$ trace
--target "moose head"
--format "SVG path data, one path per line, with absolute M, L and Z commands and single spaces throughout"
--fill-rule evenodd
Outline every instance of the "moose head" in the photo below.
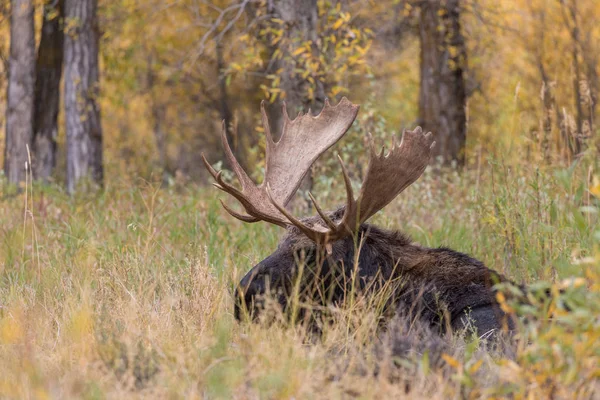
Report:
M 424 133 L 420 128 L 405 130 L 399 143 L 394 135 L 390 152 L 377 152 L 369 134 L 369 163 L 359 194 L 355 199 L 348 172 L 342 160 L 338 155 L 346 192 L 346 204 L 333 212 L 325 212 L 310 193 L 317 216 L 301 219 L 292 215 L 286 207 L 298 189 L 302 180 L 318 157 L 343 137 L 357 116 L 360 107 L 343 98 L 335 107 L 326 102 L 320 115 L 313 116 L 309 113 L 290 120 L 283 105 L 284 123 L 279 142 L 273 140 L 263 102 L 261 109 L 266 142 L 265 178 L 259 186 L 254 183 L 236 160 L 229 146 L 224 128 L 221 137 L 225 155 L 240 183 L 241 190 L 230 184 L 203 158 L 206 167 L 215 180 L 214 186 L 237 199 L 244 209 L 246 214 L 239 213 L 222 202 L 224 209 L 234 217 L 248 223 L 263 221 L 286 228 L 287 232 L 273 253 L 251 269 L 240 282 L 236 295 L 235 315 L 239 319 L 245 310 L 255 316 L 260 311 L 265 295 L 273 295 L 284 309 L 295 289 L 303 296 L 323 302 L 335 302 L 345 298 L 350 287 L 362 292 L 377 291 L 395 281 L 394 289 L 390 293 L 389 305 L 415 310 L 432 325 L 458 328 L 475 322 L 475 327 L 485 332 L 502 326 L 502 314 L 495 301 L 492 285 L 504 278 L 469 256 L 445 248 L 429 249 L 414 243 L 402 233 L 383 230 L 365 222 L 421 176 L 429 162 L 434 143 L 432 133 Z

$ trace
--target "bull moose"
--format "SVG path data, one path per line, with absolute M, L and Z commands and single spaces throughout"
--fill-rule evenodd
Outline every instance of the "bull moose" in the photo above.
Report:
M 217 172 L 202 155 L 204 163 L 215 181 L 214 186 L 237 199 L 246 211 L 243 215 L 222 202 L 224 209 L 234 217 L 248 223 L 263 221 L 286 228 L 287 232 L 273 253 L 255 266 L 240 281 L 236 295 L 235 315 L 239 320 L 246 312 L 254 316 L 260 312 L 265 296 L 272 295 L 284 309 L 289 304 L 292 288 L 300 286 L 300 292 L 321 304 L 341 302 L 352 286 L 363 292 L 375 292 L 395 281 L 386 304 L 388 310 L 413 313 L 431 326 L 443 331 L 463 329 L 468 325 L 481 334 L 513 328 L 514 322 L 502 310 L 496 300 L 494 285 L 508 280 L 472 257 L 447 248 L 427 248 L 413 242 L 402 232 L 385 230 L 365 222 L 421 176 L 430 162 L 431 152 L 435 144 L 432 133 L 424 133 L 420 127 L 405 131 L 399 144 L 395 139 L 388 153 L 376 153 L 371 136 L 369 148 L 370 159 L 359 195 L 355 198 L 347 169 L 339 156 L 346 192 L 346 204 L 333 212 L 324 212 L 311 194 L 308 194 L 318 215 L 300 220 L 285 208 L 297 191 L 302 180 L 318 157 L 343 137 L 357 116 L 359 106 L 344 98 L 335 107 L 326 102 L 319 115 L 303 114 L 291 121 L 283 104 L 284 123 L 280 139 L 274 142 L 263 103 L 261 109 L 266 142 L 265 178 L 261 185 L 256 185 L 236 160 L 229 146 L 224 128 L 221 137 L 225 154 L 241 186 L 240 190 L 223 179 L 222 171 Z

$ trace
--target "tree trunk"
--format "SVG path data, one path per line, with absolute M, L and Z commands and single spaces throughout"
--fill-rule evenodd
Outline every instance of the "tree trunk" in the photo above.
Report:
M 73 193 L 79 180 L 86 177 L 90 177 L 95 182 L 102 185 L 103 177 L 102 152 L 102 131 L 100 117 L 100 111 L 97 101 L 99 90 L 98 42 L 99 38 L 97 23 L 97 0 L 65 0 L 65 24 L 66 28 L 64 44 L 64 77 L 65 81 L 64 96 L 67 144 L 67 192 Z
M 28 161 L 27 147 L 31 144 L 33 133 L 33 122 L 35 63 L 34 13 L 33 0 L 11 0 L 9 78 L 7 92 L 6 131 L 6 140 L 4 164 L 4 170 L 9 182 L 18 183 L 25 180 L 26 172 L 25 166 Z
M 552 82 L 547 72 L 545 62 L 546 58 L 544 53 L 544 49 L 546 25 L 546 11 L 544 8 L 537 10 L 531 6 L 529 11 L 535 19 L 535 28 L 537 31 L 538 40 L 530 43 L 529 51 L 534 55 L 535 63 L 538 69 L 542 83 L 541 97 L 542 103 L 542 114 L 541 137 L 536 138 L 542 152 L 543 158 L 546 163 L 550 163 L 550 142 L 552 135 L 554 124 L 554 119 L 557 109 Z
M 542 59 L 538 59 L 538 66 L 542 80 L 542 92 L 541 90 L 543 108 L 542 129 L 542 136 L 539 143 L 541 148 L 544 160 L 547 163 L 551 162 L 550 161 L 549 141 L 552 136 L 553 122 L 553 115 L 555 115 L 556 109 L 556 104 L 551 82 L 545 70 Z
M 224 122 L 229 143 L 236 158 L 244 166 L 246 155 L 240 143 L 239 131 L 233 126 L 234 120 L 233 113 L 231 112 L 230 103 L 227 87 L 227 83 L 225 73 L 227 66 L 224 57 L 224 52 L 223 45 L 224 39 L 222 38 L 215 41 L 215 47 L 216 63 L 219 87 L 218 102 L 217 107 L 220 114 L 220 119 Z
M 229 102 L 227 90 L 227 84 L 225 75 L 226 65 L 223 52 L 223 43 L 221 39 L 215 43 L 215 49 L 216 57 L 219 88 L 219 102 L 218 106 L 220 114 L 221 120 L 225 122 L 226 128 L 229 135 L 232 131 L 233 116 L 229 106 Z M 233 143 L 234 148 L 232 150 L 237 151 L 237 143 Z
M 155 87 L 155 81 L 156 77 L 154 72 L 155 56 L 151 50 L 146 50 L 150 53 L 147 59 L 147 88 L 150 98 L 150 103 L 153 131 L 155 142 L 159 157 L 158 161 L 161 172 L 163 184 L 168 183 L 169 174 L 171 173 L 168 169 L 167 144 L 166 135 L 163 126 L 166 116 L 166 107 L 162 100 L 159 98 L 158 91 Z
M 56 140 L 58 128 L 57 123 L 60 100 L 60 81 L 62 72 L 63 52 L 63 42 L 64 36 L 60 21 L 63 14 L 64 0 L 56 0 L 44 6 L 41 40 L 39 46 L 36 67 L 35 102 L 33 149 L 34 158 L 33 167 L 34 177 L 47 182 L 56 164 Z
M 577 44 L 578 30 L 576 26 L 572 33 L 573 37 L 572 50 L 572 61 L 574 73 L 573 78 L 573 85 L 576 114 L 576 122 L 577 130 L 572 145 L 570 145 L 573 155 L 579 154 L 582 149 L 581 136 L 583 131 L 584 121 L 584 112 L 582 104 L 582 98 L 580 90 L 581 75 L 578 58 L 578 46 Z
M 568 8 L 573 22 L 573 26 L 571 30 L 572 42 L 572 60 L 574 72 L 574 83 L 575 101 L 577 116 L 577 131 L 573 146 L 573 154 L 576 155 L 585 149 L 586 145 L 585 140 L 591 134 L 593 123 L 593 117 L 592 113 L 593 107 L 593 101 L 591 97 L 584 96 L 581 91 L 581 85 L 589 85 L 590 81 L 584 80 L 585 76 L 580 65 L 580 49 L 582 46 L 580 35 L 577 6 L 577 0 L 572 0 Z
M 284 21 L 285 36 L 289 39 L 295 39 L 300 43 L 308 41 L 312 42 L 313 48 L 316 52 L 317 38 L 318 9 L 316 0 L 279 0 L 268 3 L 269 14 Z M 307 112 L 309 108 L 318 112 L 324 104 L 325 92 L 322 82 L 315 82 L 315 97 L 312 101 L 305 96 L 306 86 L 310 84 L 306 79 L 302 79 L 294 70 L 295 65 L 284 57 L 273 64 L 272 72 L 282 69 L 280 88 L 284 91 L 287 110 L 292 120 L 300 112 Z M 281 101 L 279 105 L 274 107 L 272 122 L 274 132 L 281 132 L 283 121 L 281 111 Z
M 293 40 L 302 43 L 308 41 L 312 41 L 313 51 L 317 51 L 317 41 L 318 8 L 316 0 L 277 0 L 268 3 L 268 13 L 284 21 L 283 27 L 287 39 Z M 287 111 L 291 119 L 295 118 L 299 112 L 306 112 L 310 109 L 314 112 L 319 112 L 324 105 L 325 97 L 325 90 L 321 81 L 315 80 L 314 99 L 306 98 L 306 86 L 312 84 L 294 72 L 295 65 L 287 57 L 283 57 L 274 63 L 270 72 L 282 70 L 280 87 L 285 94 L 285 100 Z M 280 100 L 276 105 L 269 107 L 269 115 L 271 130 L 276 136 L 282 132 L 283 123 L 282 104 Z M 313 185 L 312 170 L 309 170 L 302 182 L 299 189 L 305 193 L 311 190 Z M 311 203 L 307 197 L 307 204 Z
M 421 76 L 420 81 L 419 122 L 425 130 L 433 131 L 437 143 L 434 149 L 434 154 L 441 157 L 444 163 L 456 162 L 462 166 L 465 161 L 466 127 L 466 93 L 464 73 L 467 63 L 466 46 L 461 32 L 460 17 L 460 0 L 427 0 L 422 3 L 419 17 L 420 53 L 420 66 Z

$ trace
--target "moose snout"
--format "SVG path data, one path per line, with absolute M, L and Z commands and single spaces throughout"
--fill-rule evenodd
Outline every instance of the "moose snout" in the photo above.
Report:
M 294 269 L 295 261 L 292 252 L 279 249 L 250 270 L 241 280 L 236 289 L 234 314 L 237 320 L 241 320 L 244 313 L 248 313 L 252 319 L 256 318 L 261 309 L 264 307 L 264 296 L 271 294 L 278 294 L 277 299 L 281 306 L 285 308 L 285 300 L 279 295 L 286 290 L 286 282 L 291 281 L 291 275 Z
M 237 286 L 235 294 L 235 304 L 234 315 L 237 320 L 241 320 L 242 316 L 245 312 L 250 312 L 251 317 L 255 317 L 260 306 L 259 302 L 260 297 L 265 294 L 266 290 L 265 274 L 261 273 L 260 264 L 249 271 L 242 279 Z

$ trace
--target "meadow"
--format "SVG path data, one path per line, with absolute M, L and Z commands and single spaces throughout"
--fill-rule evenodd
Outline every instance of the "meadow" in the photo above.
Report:
M 425 246 L 446 246 L 471 254 L 516 281 L 551 290 L 551 300 L 532 300 L 533 306 L 518 307 L 507 302 L 503 306 L 535 321 L 520 326 L 515 354 L 488 353 L 476 337 L 446 337 L 447 346 L 438 351 L 418 341 L 418 332 L 403 332 L 416 338 L 414 349 L 401 358 L 394 355 L 391 343 L 377 328 L 379 318 L 367 301 L 357 301 L 347 307 L 331 308 L 336 322 L 326 327 L 320 340 L 311 339 L 304 328 L 281 318 L 274 323 L 238 323 L 233 317 L 232 287 L 248 269 L 273 251 L 283 231 L 265 224 L 241 224 L 221 210 L 216 190 L 206 186 L 167 184 L 114 174 L 103 191 L 68 196 L 60 186 L 28 184 L 19 195 L 4 186 L 0 202 L 0 397 L 13 399 L 196 398 L 282 399 L 393 398 L 464 399 L 468 398 L 589 399 L 600 396 L 600 194 L 597 159 L 584 158 L 570 165 L 546 167 L 523 161 L 507 165 L 501 160 L 482 160 L 466 171 L 430 170 L 372 221 L 382 226 L 403 230 Z M 342 199 L 329 194 L 326 204 L 331 208 Z M 332 192 L 342 194 L 341 182 L 334 182 Z

